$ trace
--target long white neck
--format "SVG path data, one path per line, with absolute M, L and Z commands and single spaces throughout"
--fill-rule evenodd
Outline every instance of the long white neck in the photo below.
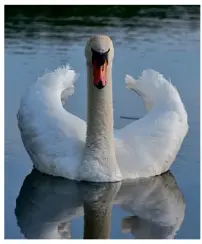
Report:
M 97 145 L 94 146 L 98 147 L 105 148 L 105 146 L 109 149 L 114 150 L 113 127 L 113 109 L 112 86 L 112 65 L 107 66 L 107 78 L 106 76 L 107 83 L 105 87 L 101 89 L 96 88 L 93 84 L 93 79 L 91 66 L 87 68 L 87 92 L 88 90 L 87 99 L 87 138 L 86 143 L 88 146 L 93 143 Z
M 89 176 L 93 181 L 111 181 L 120 180 L 120 173 L 116 161 L 114 142 L 113 127 L 113 109 L 112 86 L 112 64 L 107 65 L 107 72 L 106 79 L 107 83 L 104 88 L 100 89 L 94 86 L 93 82 L 92 67 L 87 65 L 87 92 L 88 90 L 87 99 L 87 130 L 86 143 L 84 153 L 84 162 L 81 164 L 86 165 L 85 168 L 86 173 L 82 172 L 83 180 L 89 180 Z

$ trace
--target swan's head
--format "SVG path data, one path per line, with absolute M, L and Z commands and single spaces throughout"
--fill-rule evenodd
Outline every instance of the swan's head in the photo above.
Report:
M 108 36 L 102 35 L 98 35 L 91 37 L 88 41 L 85 48 L 85 55 L 87 63 L 88 66 L 92 67 L 93 84 L 99 89 L 100 89 L 104 88 L 108 81 L 107 80 L 107 67 L 112 64 L 113 59 L 114 55 L 114 50 L 112 41 Z

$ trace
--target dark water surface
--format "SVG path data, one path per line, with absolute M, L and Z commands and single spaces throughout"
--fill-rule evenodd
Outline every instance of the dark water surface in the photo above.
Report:
M 74 7 L 66 9 L 42 7 L 38 9 L 17 8 L 11 7 L 6 9 L 5 28 L 5 238 L 83 238 L 83 229 L 86 237 L 135 238 L 200 238 L 200 183 L 199 130 L 200 38 L 200 32 L 199 7 L 186 7 L 177 6 L 173 8 L 135 7 L 129 8 L 119 7 L 98 8 L 97 17 L 91 16 L 96 10 L 88 8 L 80 9 Z M 106 184 L 86 184 L 47 176 L 32 170 L 32 163 L 23 146 L 17 124 L 16 114 L 18 110 L 21 97 L 28 86 L 47 70 L 52 70 L 62 65 L 69 63 L 80 75 L 76 83 L 76 91 L 69 101 L 69 110 L 80 117 L 85 119 L 86 103 L 86 96 L 84 46 L 88 37 L 97 33 L 103 33 L 108 35 L 113 39 L 115 50 L 115 56 L 113 68 L 113 84 L 115 127 L 119 128 L 132 121 L 120 117 L 123 116 L 140 117 L 145 114 L 145 110 L 139 98 L 125 88 L 124 75 L 128 73 L 135 77 L 139 76 L 144 69 L 152 68 L 164 74 L 178 89 L 187 110 L 190 129 L 171 169 L 171 173 L 138 182 Z

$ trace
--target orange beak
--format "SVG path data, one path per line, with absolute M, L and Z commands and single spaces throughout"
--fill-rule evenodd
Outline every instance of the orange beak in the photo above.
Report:
M 107 65 L 107 61 L 105 60 L 104 64 L 100 66 L 101 65 L 97 65 L 96 61 L 94 61 L 93 66 L 93 82 L 96 87 L 100 89 L 104 88 L 106 85 L 106 75 Z

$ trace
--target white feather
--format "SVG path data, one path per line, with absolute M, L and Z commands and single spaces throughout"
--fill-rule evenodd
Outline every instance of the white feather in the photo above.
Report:
M 33 161 L 36 168 L 41 171 L 53 175 L 57 175 L 73 179 L 75 179 L 77 169 L 80 163 L 81 152 L 85 144 L 86 124 L 84 121 L 66 111 L 62 106 L 61 97 L 62 92 L 66 89 L 66 95 L 70 95 L 73 93 L 74 83 L 77 74 L 68 66 L 56 69 L 54 72 L 48 73 L 39 78 L 37 82 L 32 85 L 22 99 L 17 117 L 22 138 L 24 145 Z
M 148 177 L 161 174 L 169 169 L 177 153 L 188 130 L 187 115 L 182 102 L 176 88 L 159 73 L 153 70 L 144 70 L 141 77 L 135 81 L 131 76 L 127 75 L 125 80 L 128 88 L 138 93 L 142 97 L 149 112 L 142 118 L 134 122 L 119 130 L 115 131 L 115 137 L 117 140 L 116 147 L 117 159 L 123 178 L 133 178 Z

